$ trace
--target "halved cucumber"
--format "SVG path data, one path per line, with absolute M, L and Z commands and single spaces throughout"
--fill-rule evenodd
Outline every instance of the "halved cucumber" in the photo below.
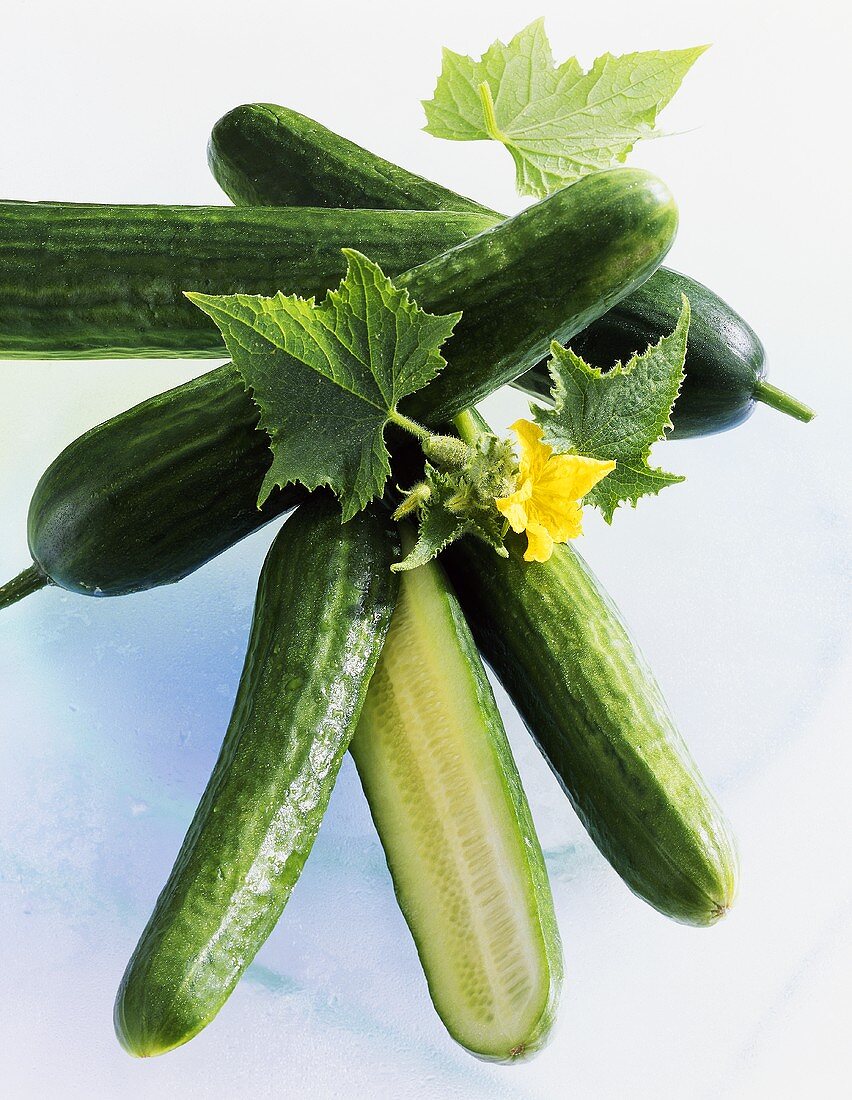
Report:
M 542 1047 L 553 1022 L 562 978 L 561 948 L 544 861 L 526 800 L 490 685 L 457 601 L 438 565 L 433 563 L 402 574 L 399 599 L 351 748 L 393 879 L 399 903 L 414 938 L 436 1010 L 453 1038 L 479 1057 L 506 1062 Z

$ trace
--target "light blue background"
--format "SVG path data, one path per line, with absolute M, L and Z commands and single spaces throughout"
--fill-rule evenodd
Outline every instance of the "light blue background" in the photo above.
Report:
M 566 952 L 567 980 L 555 1040 L 534 1062 L 509 1069 L 479 1064 L 452 1043 L 435 1015 L 353 770 L 346 762 L 313 854 L 284 917 L 219 1018 L 187 1047 L 149 1063 L 129 1060 L 112 1037 L 111 1010 L 116 984 L 169 868 L 219 747 L 242 662 L 258 569 L 277 523 L 175 587 L 110 601 L 42 591 L 0 617 L 0 910 L 4 927 L 0 1011 L 5 1080 L 12 1096 L 233 1097 L 581 1098 L 839 1095 L 850 1022 L 849 734 L 848 428 L 848 164 L 841 104 L 845 8 L 825 2 L 797 4 L 717 3 L 711 16 L 653 0 L 601 4 L 586 12 L 556 4 L 328 4 L 295 12 L 280 4 L 258 4 L 240 22 L 228 3 L 201 4 L 10 3 L 4 8 L 0 196 L 98 201 L 222 202 L 204 164 L 205 138 L 214 119 L 237 102 L 264 98 L 300 108 L 387 156 L 505 209 L 516 209 L 509 156 L 495 146 L 438 142 L 421 133 L 418 99 L 431 93 L 442 43 L 474 54 L 544 12 L 558 57 L 715 42 L 663 119 L 668 130 L 699 130 L 644 146 L 633 159 L 664 176 L 680 201 L 683 227 L 670 261 L 716 288 L 751 320 L 768 346 L 772 380 L 818 408 L 819 418 L 808 428 L 763 408 L 736 433 L 658 448 L 657 460 L 689 480 L 618 518 L 611 529 L 591 515 L 580 546 L 632 626 L 740 839 L 743 867 L 739 904 L 721 925 L 707 932 L 672 925 L 631 896 L 593 848 L 503 695 L 499 697 L 546 853 Z M 0 574 L 11 575 L 26 563 L 25 509 L 40 472 L 62 447 L 90 425 L 205 368 L 182 363 L 0 364 Z M 508 392 L 489 401 L 488 414 L 503 426 L 524 410 L 521 397 Z

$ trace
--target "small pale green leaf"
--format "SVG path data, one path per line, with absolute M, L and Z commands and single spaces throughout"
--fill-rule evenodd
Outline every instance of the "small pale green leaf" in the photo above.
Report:
M 683 380 L 690 315 L 689 303 L 684 295 L 681 315 L 673 332 L 623 366 L 619 363 L 605 373 L 588 365 L 572 351 L 554 342 L 550 364 L 554 409 L 534 408 L 532 413 L 545 432 L 545 439 L 557 452 L 578 454 L 603 460 L 616 460 L 616 467 L 585 496 L 584 503 L 597 505 L 610 523 L 617 506 L 628 501 L 634 506 L 643 495 L 658 493 L 662 488 L 685 479 L 648 466 L 650 447 L 672 429 L 671 412 Z
M 274 459 L 261 488 L 259 503 L 263 502 L 274 487 L 298 481 L 311 489 L 329 485 L 341 499 L 344 522 L 381 494 L 391 469 L 383 431 L 401 399 L 431 381 L 446 363 L 438 350 L 451 333 L 461 314 L 437 316 L 422 311 L 404 290 L 397 289 L 375 263 L 354 250 L 344 250 L 348 263 L 347 273 L 337 290 L 330 291 L 321 304 L 296 296 L 188 295 L 220 328 L 228 351 L 260 411 L 260 425 L 268 434 Z
M 675 51 L 649 51 L 618 56 L 603 54 L 586 73 L 575 57 L 556 67 L 541 18 L 517 34 L 508 45 L 495 41 L 479 61 L 449 50 L 443 51 L 443 63 L 433 99 L 424 103 L 429 134 L 454 140 L 500 140 L 515 159 L 518 193 L 542 197 L 588 173 L 622 164 L 637 141 L 652 134 L 657 116 L 674 95 L 688 70 L 707 46 Z

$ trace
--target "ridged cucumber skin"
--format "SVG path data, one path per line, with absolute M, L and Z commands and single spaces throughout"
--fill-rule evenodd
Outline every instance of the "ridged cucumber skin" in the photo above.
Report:
M 214 125 L 208 145 L 208 165 L 222 189 L 237 206 L 324 206 L 338 208 L 366 208 L 464 211 L 501 217 L 478 203 L 443 188 L 368 151 L 300 113 L 273 104 L 255 103 L 243 105 L 227 113 Z
M 682 295 L 687 295 L 691 309 L 684 382 L 672 416 L 674 427 L 668 438 L 685 438 L 707 435 L 731 429 L 746 420 L 755 408 L 757 387 L 766 374 L 765 352 L 761 341 L 744 319 L 707 287 L 682 274 L 661 268 L 642 286 L 620 302 L 571 341 L 572 349 L 592 365 L 605 370 L 618 361 L 626 362 L 636 352 L 641 351 L 675 329 L 680 314 Z M 552 383 L 545 362 L 515 381 L 518 388 L 548 402 Z
M 547 872 L 531 815 L 496 703 L 467 623 L 438 563 L 432 563 L 402 576 L 399 597 L 384 648 L 369 689 L 356 734 L 350 746 L 388 862 L 399 902 L 415 941 L 435 1007 L 451 1035 L 468 1050 L 487 1060 L 511 1061 L 534 1053 L 546 1043 L 554 1020 L 562 981 L 562 952 Z M 460 987 L 476 982 L 480 991 L 490 983 L 488 930 L 481 930 L 475 944 L 479 952 L 464 959 L 464 968 L 441 977 L 448 958 L 465 956 L 467 938 L 485 916 L 465 880 L 465 839 L 454 828 L 468 806 L 453 812 L 451 793 L 477 806 L 491 798 L 499 804 L 499 818 L 484 815 L 479 840 L 495 859 L 501 845 L 522 885 L 525 909 L 514 929 L 515 937 L 537 943 L 536 972 L 524 974 L 533 989 L 533 1007 L 524 1020 L 498 1019 L 471 1021 L 469 1005 L 458 1005 Z M 460 724 L 453 737 L 424 729 L 442 692 L 461 683 L 463 689 L 454 691 L 452 715 Z M 468 753 L 477 772 L 463 791 L 450 791 Z M 436 872 L 429 853 L 456 849 L 457 860 L 444 863 Z M 443 935 L 436 935 L 430 917 L 436 910 L 445 916 Z M 505 906 L 511 906 L 511 888 L 504 884 Z M 416 866 L 406 851 L 415 841 Z
M 643 282 L 656 270 L 673 242 L 678 224 L 677 208 L 667 187 L 654 176 L 640 169 L 620 168 L 587 176 L 480 235 L 402 274 L 394 281 L 432 313 L 464 311 L 446 351 L 447 365 L 432 383 L 400 404 L 403 411 L 418 419 L 447 420 L 535 365 L 547 353 L 552 341 L 566 342 Z
M 690 925 L 710 925 L 723 916 L 732 903 L 736 887 L 737 859 L 729 828 L 692 762 L 653 676 L 629 636 L 621 616 L 582 559 L 569 545 L 558 545 L 548 563 L 524 562 L 524 537 L 509 534 L 507 560 L 471 538 L 458 543 L 442 556 L 479 648 L 505 688 L 594 842 L 630 888 L 666 916 Z
M 515 216 L 501 225 L 397 278 L 423 308 L 435 312 L 464 311 L 447 351 L 448 365 L 431 385 L 402 404 L 403 411 L 417 418 L 446 420 L 528 370 L 547 354 L 552 339 L 566 342 L 650 277 L 672 244 L 677 228 L 677 209 L 671 196 L 659 179 L 639 170 L 622 168 L 590 175 Z M 414 199 L 436 209 L 470 210 L 472 202 L 377 157 L 300 114 L 269 104 L 238 107 L 216 123 L 208 148 L 208 161 L 216 179 L 234 202 L 294 202 L 385 205 Z
M 447 351 L 448 365 L 431 385 L 402 404 L 403 411 L 417 418 L 445 421 L 532 367 L 547 354 L 552 339 L 566 342 L 647 279 L 659 265 L 676 235 L 678 210 L 663 183 L 644 171 L 622 168 L 588 176 L 475 238 L 395 279 L 430 312 L 464 311 Z M 291 201 L 371 201 L 382 207 L 411 193 L 440 210 L 455 200 L 466 210 L 471 202 L 377 158 L 305 117 L 271 105 L 246 105 L 225 116 L 216 126 L 207 152 L 212 171 L 229 196 L 241 203 Z M 346 192 L 350 175 L 354 190 Z
M 227 113 L 214 127 L 208 150 L 209 165 L 224 192 L 238 205 L 258 203 L 290 205 L 368 207 L 416 206 L 423 209 L 489 210 L 444 187 L 381 158 L 296 111 L 270 104 L 245 104 Z M 727 430 L 747 419 L 755 406 L 755 386 L 766 375 L 762 343 L 744 319 L 709 289 L 686 276 L 660 267 L 648 280 L 570 340 L 573 349 L 603 369 L 656 342 L 674 329 L 681 309 L 681 292 L 689 297 L 692 315 L 686 362 L 686 378 L 673 415 L 674 430 L 669 438 L 684 438 Z M 512 383 L 535 397 L 550 398 L 550 381 L 545 360 Z
M 211 320 L 186 299 L 183 292 L 322 295 L 345 274 L 344 246 L 369 254 L 390 275 L 397 274 L 499 222 L 497 215 L 453 212 L 207 207 L 127 206 L 0 202 L 0 358 L 225 358 L 222 336 Z
M 35 565 L 51 582 L 67 590 L 88 595 L 121 595 L 177 581 L 304 498 L 307 493 L 295 484 L 274 492 L 259 510 L 256 499 L 272 457 L 265 434 L 256 430 L 258 413 L 231 364 L 143 402 L 78 437 L 47 467 L 32 496 L 28 519 L 28 542 Z
M 258 513 L 256 493 L 271 460 L 265 433 L 248 431 L 257 416 L 237 371 L 229 364 L 115 418 L 72 443 L 44 474 L 32 501 L 29 525 L 31 551 L 48 580 L 77 592 L 118 595 L 180 579 L 299 498 L 289 489 Z M 447 348 L 448 363 L 436 380 L 400 405 L 403 412 L 439 424 L 536 362 L 553 336 L 574 329 L 647 274 L 671 242 L 677 220 L 676 209 L 665 187 L 647 173 L 621 169 L 587 179 L 398 277 L 398 283 L 407 287 L 423 309 L 464 313 Z M 586 252 L 569 267 L 558 260 L 581 236 L 584 219 L 601 221 L 596 253 L 586 239 Z M 214 503 L 207 514 L 195 505 L 195 498 Z M 105 523 L 110 538 L 103 537 L 98 524 Z
M 248 650 L 230 723 L 216 764 L 171 873 L 123 976 L 115 1006 L 115 1028 L 122 1045 L 137 1057 L 161 1054 L 189 1040 L 213 1019 L 277 921 L 312 847 L 344 754 L 353 735 L 392 614 L 398 586 L 389 566 L 399 551 L 396 532 L 382 509 L 371 509 L 342 526 L 338 504 L 323 494 L 316 494 L 290 517 L 273 543 L 261 574 Z

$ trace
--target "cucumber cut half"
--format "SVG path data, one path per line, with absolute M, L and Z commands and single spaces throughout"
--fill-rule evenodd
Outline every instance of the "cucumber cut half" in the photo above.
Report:
M 467 625 L 439 565 L 431 563 L 404 574 L 384 647 L 370 686 L 351 749 L 388 862 L 399 904 L 414 938 L 435 1008 L 453 1038 L 474 1054 L 490 1060 L 510 1061 L 542 1047 L 553 1023 L 562 977 L 562 953 L 542 852 L 495 700 Z

